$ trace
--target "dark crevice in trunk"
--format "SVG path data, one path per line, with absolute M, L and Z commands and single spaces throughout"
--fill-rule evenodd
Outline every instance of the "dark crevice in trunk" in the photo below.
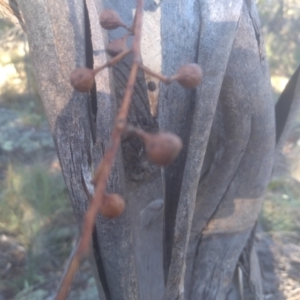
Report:
M 100 278 L 104 293 L 106 297 L 106 300 L 110 300 L 112 299 L 110 294 L 107 279 L 105 274 L 103 262 L 100 253 L 99 244 L 96 226 L 95 226 L 93 231 L 92 238 L 92 245 L 93 253 L 95 260 L 98 273 L 99 277 Z
M 261 27 L 258 14 L 252 0 L 247 0 L 246 3 L 250 20 L 251 20 L 253 26 L 255 37 L 259 51 L 261 61 L 265 59 L 265 53 L 262 36 L 261 33 Z
M 166 187 L 165 196 L 164 223 L 164 229 L 163 256 L 164 280 L 166 285 L 168 276 L 172 253 L 174 238 L 174 231 L 179 200 L 180 196 L 186 161 L 188 151 L 188 147 L 183 149 L 179 157 L 170 167 L 165 168 L 164 174 Z M 196 89 L 192 89 L 190 96 L 190 106 L 187 115 L 192 116 L 186 123 L 186 132 L 183 138 L 183 143 L 188 145 L 193 119 L 197 93 L 196 94 Z M 194 62 L 199 64 L 200 37 L 201 35 L 201 20 L 199 23 L 197 43 L 195 46 L 195 50 Z M 199 15 L 200 17 L 201 3 L 196 2 L 194 7 L 195 11 L 199 11 Z M 176 172 L 177 179 L 175 182 L 173 177 Z M 170 97 L 167 90 L 166 98 Z M 170 188 L 171 184 L 173 188 Z
M 96 268 L 102 285 L 103 291 L 106 297 L 106 300 L 112 300 L 110 293 L 106 276 L 102 259 L 100 253 L 99 243 L 96 224 L 93 229 L 92 238 L 92 249 L 94 257 L 96 264 Z M 86 4 L 84 0 L 85 25 L 85 39 L 86 67 L 92 69 L 94 68 L 93 49 L 91 36 L 90 21 Z M 96 127 L 97 105 L 97 92 L 95 83 L 92 89 L 89 94 L 88 109 L 89 119 L 93 144 L 95 144 L 96 140 Z
M 84 3 L 85 19 L 85 39 L 86 67 L 92 69 L 94 68 L 93 49 L 92 43 L 90 26 L 90 22 L 86 5 L 85 1 Z M 91 130 L 92 140 L 95 145 L 96 139 L 96 127 L 97 105 L 97 95 L 96 86 L 95 83 L 89 94 L 88 108 L 89 118 Z

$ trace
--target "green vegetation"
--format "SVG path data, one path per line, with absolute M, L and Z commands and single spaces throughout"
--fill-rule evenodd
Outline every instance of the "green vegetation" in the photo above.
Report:
M 294 72 L 297 67 L 300 63 L 299 31 L 300 25 L 300 5 L 299 0 L 258 0 L 258 7 L 261 20 L 262 30 L 265 42 L 266 50 L 272 78 L 272 83 L 277 97 L 283 89 L 288 80 Z
M 4 19 L 0 19 L 0 90 L 0 106 L 28 113 L 36 113 L 44 117 L 44 112 L 42 103 L 40 99 L 34 77 L 26 36 L 19 27 L 18 29 Z
M 53 260 L 58 265 L 62 265 L 67 257 L 71 249 L 73 240 L 76 236 L 76 228 L 68 200 L 61 173 L 54 172 L 41 165 L 25 166 L 14 166 L 9 163 L 5 178 L 1 183 L 0 212 L 0 235 L 12 237 L 20 244 L 15 246 L 15 252 L 19 251 L 23 255 L 26 250 L 26 268 L 21 268 L 20 274 L 15 274 L 12 282 L 9 277 L 1 280 L 0 289 L 9 284 L 13 290 L 18 291 L 49 279 L 49 274 L 53 268 Z M 21 251 L 23 246 L 25 251 Z
M 300 64 L 300 40 L 299 36 L 300 20 L 300 4 L 299 0 L 258 0 L 257 3 L 261 20 L 262 30 L 266 48 L 268 62 L 270 66 L 271 80 L 274 91 L 274 100 L 276 100 L 284 88 L 293 73 Z M 299 230 L 300 224 L 300 185 L 296 178 L 290 178 L 282 177 L 271 182 L 263 205 L 261 220 L 266 230 L 273 231 L 292 231 Z M 298 145 L 294 145 L 293 150 L 294 156 L 287 157 L 289 164 L 295 165 L 300 153 L 297 149 Z M 299 136 L 297 132 L 297 124 L 295 124 L 293 132 L 294 137 Z M 298 219 L 298 224 L 295 223 Z
M 0 212 L 0 230 L 5 230 L 13 232 L 23 239 L 23 242 L 27 243 L 34 237 L 43 224 L 47 222 L 47 218 L 54 218 L 56 213 L 67 208 L 67 204 L 66 193 L 63 180 L 61 174 L 51 173 L 43 166 L 36 165 L 29 167 L 20 166 L 16 167 L 9 164 L 7 170 L 5 180 L 1 185 L 2 194 L 0 200 L 1 209 Z
M 300 219 L 300 183 L 293 179 L 289 178 L 283 178 L 272 181 L 269 185 L 265 200 L 264 201 L 261 218 L 261 222 L 265 230 L 270 231 L 286 231 L 293 232 L 299 231 Z M 296 223 L 298 219 L 298 224 Z

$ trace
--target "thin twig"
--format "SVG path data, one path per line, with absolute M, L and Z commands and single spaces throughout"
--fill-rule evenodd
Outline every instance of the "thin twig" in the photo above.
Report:
M 137 7 L 135 16 L 134 33 L 134 37 L 132 49 L 133 55 L 133 61 L 123 100 L 116 119 L 112 133 L 111 142 L 97 171 L 96 186 L 95 194 L 85 215 L 81 236 L 77 246 L 71 256 L 70 261 L 60 285 L 55 300 L 62 300 L 66 299 L 71 283 L 80 263 L 81 259 L 88 253 L 93 229 L 94 225 L 106 188 L 111 169 L 120 144 L 122 134 L 126 126 L 126 122 L 129 109 L 139 66 L 141 60 L 140 47 L 143 10 L 144 0 L 137 0 Z M 112 65 L 128 54 L 131 50 L 123 52 L 104 65 L 95 69 L 96 73 L 108 66 Z
M 149 68 L 142 64 L 141 63 L 139 67 L 146 73 L 154 77 L 155 77 L 166 84 L 170 84 L 173 80 L 170 78 L 163 75 L 159 73 L 157 73 L 153 71 Z
M 124 23 L 123 22 L 122 27 L 124 28 L 128 31 L 129 31 L 131 35 L 133 32 L 131 27 L 130 27 Z
M 96 68 L 93 71 L 95 75 L 104 69 L 108 67 L 110 67 L 114 65 L 128 55 L 132 50 L 133 49 L 129 49 L 122 52 L 113 58 L 103 65 Z

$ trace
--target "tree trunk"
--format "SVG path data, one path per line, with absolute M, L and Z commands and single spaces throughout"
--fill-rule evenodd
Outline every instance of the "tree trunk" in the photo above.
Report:
M 176 0 L 146 0 L 145 5 L 142 50 L 143 63 L 156 71 L 172 76 L 182 64 L 193 62 L 200 64 L 205 78 L 199 88 L 189 91 L 176 84 L 166 85 L 160 84 L 155 92 L 147 90 L 147 83 L 157 80 L 139 71 L 128 122 L 147 131 L 168 130 L 182 137 L 184 147 L 179 159 L 163 170 L 147 160 L 141 140 L 133 137 L 124 138 L 109 181 L 108 189 L 122 194 L 126 200 L 126 210 L 122 217 L 115 220 L 108 220 L 98 215 L 92 245 L 100 281 L 100 300 L 208 299 L 240 299 L 237 264 L 244 249 L 244 261 L 248 261 L 259 275 L 257 259 L 252 243 L 254 228 L 260 211 L 262 195 L 270 179 L 275 151 L 275 122 L 268 70 L 256 7 L 251 0 Z M 18 0 L 25 22 L 37 80 L 76 218 L 81 223 L 93 190 L 90 182 L 109 142 L 110 133 L 118 105 L 122 98 L 132 58 L 130 57 L 119 63 L 111 70 L 104 70 L 96 79 L 96 87 L 89 93 L 79 94 L 69 85 L 69 74 L 74 68 L 85 66 L 92 68 L 103 64 L 108 60 L 104 50 L 109 40 L 122 36 L 125 30 L 120 29 L 106 33 L 99 25 L 98 14 L 105 8 L 115 9 L 129 26 L 132 22 L 136 1 L 96 0 Z M 262 299 L 261 283 L 257 281 L 251 283 L 257 299 Z

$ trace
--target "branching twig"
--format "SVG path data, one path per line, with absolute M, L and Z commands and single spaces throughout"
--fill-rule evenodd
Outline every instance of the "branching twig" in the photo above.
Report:
M 120 53 L 103 65 L 94 69 L 80 68 L 73 71 L 70 76 L 71 82 L 75 89 L 81 92 L 88 92 L 94 85 L 94 76 L 106 67 L 111 67 L 126 56 L 131 52 L 133 53 L 133 60 L 123 99 L 112 132 L 111 140 L 103 159 L 96 172 L 92 182 L 95 186 L 95 193 L 93 198 L 84 217 L 81 235 L 78 243 L 71 256 L 56 296 L 55 300 L 64 300 L 67 296 L 71 284 L 74 276 L 83 257 L 88 254 L 92 233 L 97 215 L 99 211 L 107 217 L 115 217 L 120 215 L 124 209 L 124 200 L 119 196 L 115 194 L 108 195 L 105 193 L 112 166 L 121 142 L 121 136 L 127 128 L 127 118 L 137 77 L 137 73 L 140 68 L 149 74 L 168 84 L 175 80 L 185 87 L 192 88 L 199 84 L 202 78 L 202 73 L 200 67 L 195 64 L 189 64 L 181 67 L 177 73 L 171 77 L 167 77 L 161 74 L 157 74 L 142 64 L 141 57 L 141 40 L 143 9 L 144 0 L 137 0 L 137 6 L 132 27 L 125 26 L 118 14 L 114 11 L 109 9 L 102 12 L 100 16 L 100 23 L 103 28 L 110 30 L 121 26 L 127 28 L 134 37 L 132 48 L 127 50 L 119 46 L 119 39 L 117 49 L 111 53 Z M 132 130 L 131 128 L 131 132 L 136 134 L 144 141 L 147 155 L 149 159 L 158 164 L 165 165 L 172 163 L 179 153 L 182 147 L 182 143 L 180 138 L 171 133 L 163 133 L 153 134 L 145 133 L 140 129 Z
M 140 64 L 140 68 L 146 73 L 158 79 L 166 84 L 170 84 L 172 82 L 171 78 L 165 76 L 161 74 L 157 73 L 153 71 L 149 68 L 142 64 Z
M 133 50 L 129 49 L 127 50 L 126 50 L 116 56 L 103 65 L 94 69 L 93 71 L 95 75 L 99 72 L 108 67 L 112 67 L 113 66 L 118 62 L 128 55 L 128 54 Z
M 96 184 L 96 188 L 94 197 L 85 215 L 81 236 L 77 246 L 71 257 L 70 261 L 57 293 L 56 300 L 62 300 L 66 299 L 70 286 L 76 271 L 83 256 L 88 253 L 93 227 L 103 198 L 114 159 L 117 153 L 120 143 L 121 135 L 125 128 L 127 116 L 133 92 L 133 90 L 141 57 L 140 54 L 141 34 L 143 7 L 143 0 L 137 0 L 136 19 L 134 30 L 134 40 L 132 49 L 134 57 L 133 62 L 124 97 L 113 129 L 111 145 L 107 150 L 99 167 L 100 172 Z M 107 66 L 111 65 L 127 55 L 130 51 L 121 53 L 104 66 L 98 68 L 98 72 Z

